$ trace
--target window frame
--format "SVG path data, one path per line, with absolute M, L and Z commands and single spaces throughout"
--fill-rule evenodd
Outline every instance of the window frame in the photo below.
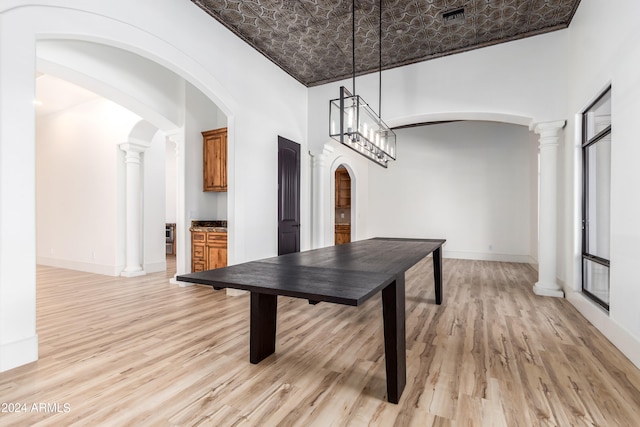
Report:
M 581 221 L 582 235 L 581 260 L 581 285 L 583 294 L 609 312 L 610 305 L 585 288 L 586 275 L 585 270 L 588 261 L 596 263 L 605 267 L 609 270 L 607 287 L 610 295 L 610 260 L 587 252 L 589 239 L 589 163 L 588 149 L 606 137 L 612 135 L 612 128 L 611 124 L 595 134 L 591 138 L 587 139 L 588 131 L 587 115 L 605 96 L 609 96 L 611 101 L 611 84 L 598 95 L 597 98 L 582 112 L 582 134 L 581 138 L 582 170 L 582 217 Z

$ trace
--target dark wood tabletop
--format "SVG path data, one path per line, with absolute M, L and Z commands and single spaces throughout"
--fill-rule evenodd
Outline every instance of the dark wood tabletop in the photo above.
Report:
M 219 288 L 231 288 L 266 294 L 287 296 L 301 298 L 316 302 L 322 301 L 355 306 L 359 305 L 388 285 L 400 274 L 443 245 L 444 239 L 419 239 L 375 238 L 350 243 L 279 256 L 217 269 L 177 276 L 178 281 L 209 285 Z

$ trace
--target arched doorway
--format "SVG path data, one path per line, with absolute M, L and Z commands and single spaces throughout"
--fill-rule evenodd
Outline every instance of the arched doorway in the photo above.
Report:
M 173 193 L 169 194 L 173 210 L 167 217 L 171 221 L 154 221 L 165 213 L 166 206 L 146 206 L 145 218 L 155 220 L 151 222 L 144 220 L 143 247 L 152 248 L 153 256 L 144 255 L 145 270 L 156 271 L 165 269 L 165 237 L 157 231 L 164 227 L 166 235 L 166 222 L 176 224 L 174 233 L 176 245 L 175 264 L 179 273 L 188 271 L 190 254 L 189 233 L 189 220 L 184 199 L 188 176 L 185 172 L 187 146 L 201 143 L 199 131 L 228 126 L 228 117 L 209 96 L 193 85 L 179 74 L 150 59 L 128 50 L 99 42 L 70 39 L 46 39 L 37 41 L 38 67 L 40 72 L 82 87 L 130 111 L 146 121 L 156 131 L 161 130 L 164 136 L 157 144 L 163 143 L 165 154 L 170 151 L 171 167 L 171 188 Z M 218 211 L 227 212 L 226 197 L 214 197 L 210 194 L 195 193 L 191 208 L 207 212 L 216 211 L 210 216 L 216 216 Z M 95 252 L 111 254 L 116 253 L 115 265 L 109 274 L 117 274 L 124 266 L 124 244 L 117 243 L 115 250 Z M 166 169 L 168 162 L 155 155 L 156 164 L 154 170 Z M 158 194 L 158 181 L 145 183 L 150 187 L 150 194 Z M 141 77 L 140 70 L 154 70 L 150 74 L 156 78 Z M 119 230 L 116 234 L 124 243 L 124 230 Z M 184 119 L 186 111 L 191 111 L 188 124 Z M 158 227 L 152 228 L 147 225 L 157 222 Z M 145 175 L 152 170 L 144 167 Z M 143 79 L 147 85 L 137 84 Z M 161 160 L 165 168 L 159 167 Z M 143 156 L 148 159 L 148 153 Z
M 352 204 L 351 177 L 346 167 L 341 164 L 335 171 L 335 199 L 334 203 L 335 215 L 335 224 L 334 241 L 335 245 L 351 242 L 352 216 L 351 212 Z

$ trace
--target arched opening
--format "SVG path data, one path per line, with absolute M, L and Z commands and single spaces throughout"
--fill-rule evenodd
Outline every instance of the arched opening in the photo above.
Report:
M 334 172 L 335 189 L 334 206 L 335 213 L 334 244 L 337 245 L 351 242 L 352 216 L 351 212 L 352 204 L 351 177 L 346 167 L 341 164 Z
M 387 169 L 370 167 L 368 177 L 368 201 L 367 232 L 376 237 L 436 238 L 445 235 L 448 243 L 443 256 L 451 258 L 531 263 L 537 263 L 537 144 L 528 127 L 518 124 L 484 120 L 456 120 L 445 123 L 410 127 L 396 131 L 402 143 L 398 148 L 398 159 Z
M 109 195 L 115 194 L 116 200 L 102 203 L 106 208 L 100 212 L 111 212 L 113 217 L 108 222 L 113 242 L 87 244 L 81 251 L 69 248 L 73 253 L 63 256 L 63 251 L 53 246 L 68 246 L 63 239 L 39 245 L 37 262 L 103 274 L 118 275 L 125 266 L 124 209 L 109 209 L 112 202 L 118 205 L 125 205 L 125 153 L 117 148 L 118 144 L 142 139 L 152 147 L 140 153 L 141 168 L 144 190 L 149 197 L 143 202 L 144 222 L 141 229 L 144 252 L 144 269 L 149 272 L 165 270 L 166 266 L 166 222 L 175 224 L 174 241 L 179 240 L 169 265 L 185 272 L 189 265 L 190 251 L 189 227 L 191 219 L 209 219 L 208 210 L 215 219 L 227 219 L 227 196 L 195 193 L 197 210 L 186 213 L 184 193 L 185 171 L 179 164 L 185 161 L 185 146 L 190 144 L 193 152 L 202 152 L 195 144 L 202 143 L 198 138 L 200 131 L 227 126 L 227 117 L 211 99 L 178 75 L 159 64 L 130 51 L 93 42 L 74 40 L 44 40 L 37 43 L 39 79 L 60 77 L 61 81 L 93 93 L 95 103 L 109 105 L 115 110 L 147 125 L 142 130 L 139 125 L 123 123 L 108 110 L 97 123 L 109 120 L 112 129 L 133 129 L 130 135 L 110 135 L 111 144 L 116 147 L 109 174 L 111 181 Z M 53 112 L 57 115 L 73 107 L 76 118 L 86 114 L 84 102 L 71 99 L 64 109 Z M 87 141 L 96 140 L 89 129 L 85 129 Z M 97 216 L 90 214 L 84 216 L 89 222 Z M 42 107 L 51 108 L 51 102 L 44 101 Z M 105 223 L 100 221 L 93 227 L 103 227 Z M 48 227 L 38 227 L 38 234 L 42 237 L 41 231 Z M 189 137 L 184 135 L 187 130 L 192 130 Z M 71 123 L 68 128 L 79 128 Z M 98 162 L 107 162 L 103 156 Z M 99 168 L 109 168 L 103 163 Z M 64 156 L 59 150 L 55 155 Z
M 1 344 L 0 370 L 37 360 L 36 299 L 35 154 L 34 77 L 36 73 L 37 43 L 43 40 L 82 40 L 115 47 L 151 61 L 173 72 L 219 108 L 225 117 L 228 130 L 228 196 L 229 264 L 269 255 L 275 246 L 276 231 L 270 226 L 277 188 L 264 178 L 277 167 L 274 157 L 269 155 L 268 135 L 278 129 L 290 127 L 292 137 L 303 139 L 307 129 L 303 126 L 288 126 L 292 123 L 305 123 L 305 89 L 260 57 L 248 51 L 238 52 L 242 60 L 218 65 L 239 41 L 226 31 L 202 22 L 193 10 L 183 9 L 199 28 L 194 32 L 176 32 L 169 26 L 156 24 L 172 14 L 167 10 L 151 14 L 142 26 L 138 20 L 141 15 L 122 7 L 70 7 L 62 1 L 48 4 L 1 7 L 3 43 L 0 79 L 2 90 L 0 120 L 2 124 L 2 206 L 0 215 L 4 247 L 10 247 L 12 251 L 2 251 L 0 290 L 17 309 L 1 312 L 0 325 L 11 332 Z M 181 151 L 176 162 L 183 171 L 182 199 L 177 202 L 185 232 L 178 232 L 177 251 L 187 249 L 189 221 L 199 211 L 189 202 L 199 196 L 198 165 L 193 161 L 197 150 Z M 180 127 L 170 136 L 164 127 L 158 126 L 170 138 L 175 135 L 177 147 L 188 148 L 190 135 Z M 268 80 L 277 79 L 277 84 L 263 86 L 259 80 L 246 78 L 246 70 L 253 70 Z M 272 95 L 293 90 L 292 102 L 284 103 Z M 256 217 L 244 214 L 266 205 L 265 215 Z M 302 246 L 308 245 L 307 228 L 310 221 L 304 221 Z M 188 271 L 187 254 L 177 269 L 180 274 Z M 306 171 L 308 161 L 303 161 L 303 186 L 307 186 Z M 250 180 L 248 170 L 253 170 L 260 179 Z M 192 114 L 185 114 L 177 123 L 191 120 Z M 202 139 L 200 129 L 190 137 Z M 156 75 L 153 71 L 145 72 L 150 79 Z M 215 39 L 217 43 L 208 43 L 206 39 Z M 207 114 L 201 109 L 193 109 L 198 113 Z M 261 105 L 256 108 L 256 98 Z

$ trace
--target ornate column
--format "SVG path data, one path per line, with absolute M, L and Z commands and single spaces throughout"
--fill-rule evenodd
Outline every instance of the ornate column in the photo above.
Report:
M 329 221 L 327 214 L 329 208 L 327 202 L 330 192 L 328 192 L 328 184 L 330 180 L 327 161 L 328 157 L 333 153 L 333 148 L 326 143 L 320 152 L 309 152 L 312 156 L 312 175 L 313 179 L 312 188 L 312 225 L 312 248 L 318 248 L 327 246 L 325 239 L 326 231 Z
M 176 276 L 190 272 L 190 268 L 187 257 L 187 248 L 190 248 L 190 243 L 187 232 L 188 228 L 186 222 L 185 181 L 186 162 L 185 153 L 185 137 L 183 128 L 179 128 L 171 131 L 166 132 L 166 140 L 175 144 L 176 174 L 176 273 L 174 277 L 170 279 L 170 283 L 182 286 L 191 285 L 186 283 L 177 281 Z
M 557 184 L 557 156 L 561 130 L 565 125 L 566 121 L 557 121 L 534 124 L 531 128 L 539 137 L 540 165 L 539 206 L 539 216 L 538 227 L 539 243 L 538 248 L 539 278 L 533 289 L 535 294 L 543 296 L 563 297 L 564 293 L 557 281 Z
M 128 277 L 140 276 L 146 274 L 143 269 L 141 261 L 142 245 L 141 225 L 142 225 L 141 209 L 142 203 L 142 183 L 140 170 L 141 158 L 141 154 L 150 146 L 149 142 L 138 140 L 131 140 L 118 146 L 125 152 L 126 176 L 126 264 L 125 269 L 121 272 L 121 276 Z

